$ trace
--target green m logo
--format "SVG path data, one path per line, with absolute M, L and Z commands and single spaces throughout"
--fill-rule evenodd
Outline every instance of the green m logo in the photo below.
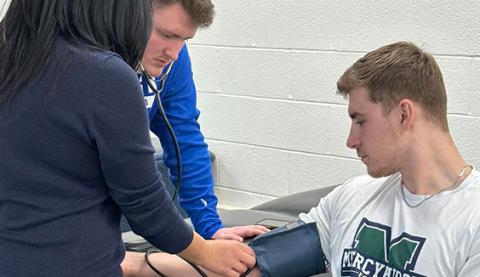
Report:
M 412 272 L 415 268 L 417 260 L 426 239 L 421 237 L 414 236 L 404 233 L 392 240 L 391 235 L 391 227 L 372 222 L 364 218 L 359 225 L 352 244 L 352 248 L 344 250 L 344 254 L 342 260 L 342 276 L 377 276 L 397 276 L 397 273 L 408 274 L 408 276 L 422 276 Z

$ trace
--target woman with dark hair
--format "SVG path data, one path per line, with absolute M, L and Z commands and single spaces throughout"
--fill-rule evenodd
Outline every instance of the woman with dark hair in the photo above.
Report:
M 0 271 L 2 277 L 84 277 L 105 277 L 122 276 L 121 263 L 125 252 L 119 228 L 119 221 L 121 212 L 129 219 L 132 229 L 157 247 L 225 276 L 237 276 L 255 263 L 253 250 L 235 241 L 205 241 L 187 226 L 172 204 L 164 189 L 154 161 L 143 97 L 134 69 L 141 57 L 151 30 L 151 0 L 13 0 L 0 24 L 0 251 Z

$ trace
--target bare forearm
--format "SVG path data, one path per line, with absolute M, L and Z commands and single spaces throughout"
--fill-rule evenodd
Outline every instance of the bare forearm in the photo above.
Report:
M 189 264 L 179 256 L 166 253 L 154 253 L 149 256 L 150 262 L 154 268 L 167 276 L 173 277 L 194 276 L 200 276 L 200 274 Z M 158 277 L 158 274 L 154 272 L 150 266 L 145 261 L 145 254 L 136 252 L 127 252 L 124 260 L 121 265 L 125 277 Z M 208 270 L 204 267 L 200 267 L 208 277 L 222 277 L 224 276 Z M 259 269 L 256 268 L 246 276 L 250 277 L 260 277 Z

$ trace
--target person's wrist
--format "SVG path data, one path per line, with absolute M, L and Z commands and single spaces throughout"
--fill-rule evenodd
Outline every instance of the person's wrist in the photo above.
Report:
M 204 265 L 206 258 L 210 256 L 211 249 L 211 245 L 199 235 L 194 231 L 192 243 L 184 250 L 178 253 L 179 256 L 189 261 L 199 265 Z
M 220 234 L 220 230 L 222 229 L 220 229 L 216 230 L 212 235 L 211 238 L 213 239 L 217 238 L 215 237 L 217 236 Z

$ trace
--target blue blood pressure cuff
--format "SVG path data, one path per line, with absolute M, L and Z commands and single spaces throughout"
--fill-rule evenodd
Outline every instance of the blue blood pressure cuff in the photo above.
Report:
M 255 251 L 257 262 L 257 266 L 259 269 L 262 277 L 286 277 L 297 276 L 295 277 L 308 276 L 326 272 L 327 262 L 321 247 L 321 244 L 316 223 L 305 223 L 302 221 L 297 221 L 275 229 L 259 236 L 249 242 L 250 247 Z

